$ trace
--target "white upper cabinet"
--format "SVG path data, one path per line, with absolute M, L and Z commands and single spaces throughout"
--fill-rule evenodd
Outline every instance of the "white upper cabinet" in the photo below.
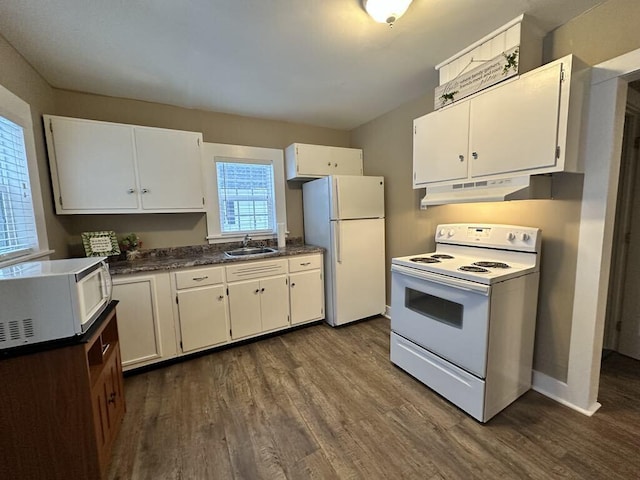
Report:
M 57 214 L 122 213 L 163 213 L 204 211 L 201 153 L 202 134 L 198 133 L 154 128 L 45 115 L 44 120 Z
M 140 180 L 142 206 L 144 210 L 165 210 L 197 211 L 203 209 L 203 199 L 201 157 L 200 149 L 203 136 L 199 133 L 142 127 L 134 127 L 136 155 Z
M 413 146 L 414 168 L 414 184 L 420 184 L 467 178 L 468 149 L 469 101 L 464 101 L 438 112 L 427 115 L 414 120 L 414 142 Z M 427 161 L 415 162 L 415 159 L 430 159 Z
M 569 55 L 525 74 L 516 79 L 479 93 L 465 100 L 414 120 L 414 188 L 525 175 L 549 173 L 562 171 L 582 172 L 578 145 L 589 70 L 574 57 Z
M 557 63 L 524 76 L 518 81 L 509 83 L 478 97 L 471 102 L 471 109 L 469 129 L 470 172 L 472 177 L 479 177 L 496 174 L 516 172 L 534 169 L 554 167 L 556 163 L 556 154 L 558 143 L 558 128 L 561 86 L 562 64 Z
M 295 143 L 288 146 L 285 152 L 287 180 L 307 180 L 330 175 L 363 175 L 363 157 L 361 149 Z

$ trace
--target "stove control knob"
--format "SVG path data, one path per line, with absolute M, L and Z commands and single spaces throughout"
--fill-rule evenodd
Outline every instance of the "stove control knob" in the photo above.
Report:
M 520 235 L 519 233 L 519 238 L 521 241 L 525 241 L 529 240 L 529 235 L 526 233 L 521 233 Z
M 448 236 L 449 237 L 450 237 L 454 236 L 455 232 L 455 230 L 453 229 L 451 229 L 447 232 Z
M 509 241 L 513 241 L 515 238 L 515 234 L 511 232 L 510 231 L 507 235 L 507 240 Z
M 438 234 L 440 237 L 444 236 L 446 232 L 445 231 L 444 229 L 440 229 L 438 233 Z

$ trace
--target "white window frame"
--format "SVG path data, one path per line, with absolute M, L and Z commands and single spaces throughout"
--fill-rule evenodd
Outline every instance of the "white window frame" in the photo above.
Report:
M 259 240 L 273 239 L 277 234 L 277 223 L 283 223 L 287 226 L 286 212 L 284 161 L 284 150 L 259 147 L 209 143 L 203 143 L 202 153 L 203 157 L 203 172 L 205 176 L 205 192 L 206 198 L 205 205 L 207 221 L 207 239 L 210 244 L 236 241 L 242 239 L 247 233 L 252 239 Z M 270 163 L 273 167 L 273 174 L 275 202 L 273 231 L 239 232 L 222 233 L 221 229 L 218 196 L 216 160 L 230 162 L 263 164 Z
M 40 181 L 38 169 L 31 110 L 30 105 L 0 84 L 0 115 L 23 128 L 24 139 L 33 207 L 38 243 L 37 250 L 23 255 L 8 258 L 0 262 L 0 268 L 20 262 L 45 256 L 54 252 L 48 248 L 48 239 L 46 228 Z

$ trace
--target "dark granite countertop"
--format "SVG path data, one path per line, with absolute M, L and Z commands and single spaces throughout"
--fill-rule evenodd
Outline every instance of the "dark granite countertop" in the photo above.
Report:
M 238 248 L 237 241 L 234 245 L 224 247 L 207 245 L 188 247 L 181 247 L 140 251 L 140 256 L 133 260 L 118 260 L 109 262 L 110 274 L 115 275 L 164 270 L 168 270 L 208 265 L 225 264 L 250 261 L 264 260 L 297 255 L 321 253 L 325 250 L 316 246 L 306 245 L 301 243 L 289 244 L 275 252 L 243 257 L 228 257 L 223 251 Z

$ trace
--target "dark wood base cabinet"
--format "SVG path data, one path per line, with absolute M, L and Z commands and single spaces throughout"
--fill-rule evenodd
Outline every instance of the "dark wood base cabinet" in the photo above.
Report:
M 122 372 L 115 307 L 115 302 L 103 315 L 102 322 L 76 343 L 0 360 L 0 479 L 78 479 L 99 480 L 106 475 L 112 446 L 125 411 Z

